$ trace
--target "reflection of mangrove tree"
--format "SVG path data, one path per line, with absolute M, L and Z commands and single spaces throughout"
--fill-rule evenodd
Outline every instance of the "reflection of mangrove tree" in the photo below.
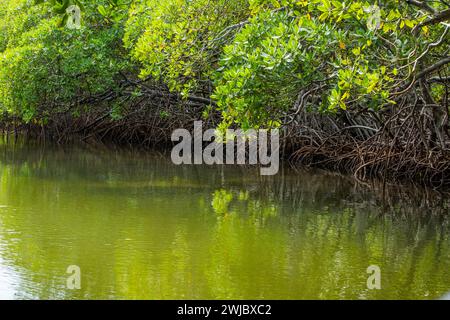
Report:
M 434 194 L 418 193 L 413 197 L 398 197 L 388 192 L 383 202 L 380 195 L 354 183 L 346 177 L 312 172 L 293 172 L 285 167 L 278 177 L 264 178 L 240 168 L 212 167 L 174 167 L 165 157 L 129 156 L 127 152 L 89 152 L 85 150 L 68 151 L 19 146 L 14 150 L 3 144 L 0 148 L 0 252 L 2 263 L 13 269 L 18 280 L 18 291 L 22 297 L 54 298 L 59 297 L 196 298 L 352 298 L 437 297 L 449 288 L 450 252 L 449 225 L 447 200 Z M 65 290 L 66 268 L 73 263 L 82 268 L 82 290 L 74 292 Z M 366 268 L 373 263 L 382 268 L 382 291 L 366 290 Z

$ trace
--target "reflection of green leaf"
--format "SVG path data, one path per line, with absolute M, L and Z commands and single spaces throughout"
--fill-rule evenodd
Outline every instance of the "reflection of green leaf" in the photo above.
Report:
M 242 201 L 248 200 L 249 198 L 249 192 L 247 191 L 240 191 L 239 194 L 238 199 Z
M 230 202 L 234 199 L 232 193 L 227 191 L 223 189 L 219 190 L 216 190 L 213 194 L 213 199 L 211 204 L 214 210 L 217 214 L 223 214 L 227 213 L 229 206 Z

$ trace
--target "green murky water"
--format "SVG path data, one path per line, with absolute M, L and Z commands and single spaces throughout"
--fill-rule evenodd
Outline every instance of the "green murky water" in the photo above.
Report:
M 46 148 L 22 144 L 13 145 L 2 142 L 0 146 L 0 298 L 133 299 L 314 299 L 437 298 L 450 289 L 450 231 L 447 199 L 426 191 L 389 189 L 384 201 L 378 191 L 357 184 L 348 177 L 312 171 L 295 171 L 284 167 L 276 177 L 260 177 L 257 169 L 240 167 L 174 166 L 166 156 L 100 148 Z M 78 265 L 81 271 L 81 290 L 71 290 L 66 287 L 69 265 Z M 381 290 L 368 290 L 367 285 L 369 265 L 378 265 L 381 271 Z

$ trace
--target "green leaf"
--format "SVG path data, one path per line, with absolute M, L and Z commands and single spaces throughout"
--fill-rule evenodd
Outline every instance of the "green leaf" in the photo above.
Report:
M 68 13 L 64 14 L 60 21 L 59 20 L 58 27 L 62 27 L 66 26 L 68 19 L 68 14 L 66 14 Z
M 103 5 L 99 5 L 97 8 L 98 12 L 103 16 L 105 17 L 108 16 L 107 10 L 106 9 Z

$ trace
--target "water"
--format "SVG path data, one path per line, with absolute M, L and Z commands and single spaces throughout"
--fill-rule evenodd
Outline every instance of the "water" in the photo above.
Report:
M 44 147 L 28 144 L 7 144 L 0 142 L 0 299 L 239 299 L 435 299 L 450 290 L 450 231 L 447 199 L 429 191 L 406 188 L 389 188 L 384 200 L 380 191 L 357 183 L 349 177 L 317 171 L 294 170 L 284 167 L 277 177 L 260 177 L 257 168 L 191 166 L 177 167 L 165 156 L 154 153 L 142 153 L 98 147 Z M 381 268 L 381 290 L 368 290 L 367 285 L 367 269 L 372 264 Z M 81 290 L 71 290 L 66 287 L 69 265 L 78 265 L 81 271 Z

